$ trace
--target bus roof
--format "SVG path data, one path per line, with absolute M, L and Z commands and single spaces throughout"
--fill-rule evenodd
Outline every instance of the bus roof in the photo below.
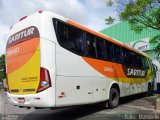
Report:
M 13 27 L 22 20 L 29 17 L 34 16 L 39 14 L 40 16 L 40 14 L 43 15 L 45 14 L 45 16 L 53 16 L 53 18 L 56 18 L 66 22 L 69 24 L 81 29 L 95 35 L 104 39 L 111 42 L 116 44 L 120 46 L 128 49 L 142 55 L 148 57 L 149 59 L 149 56 L 144 53 L 133 48 L 129 46 L 128 46 L 121 42 L 115 39 L 105 35 L 96 31 L 95 31 L 83 26 L 84 25 L 80 25 L 80 24 L 73 21 L 69 19 L 55 13 L 47 11 L 39 11 L 37 12 L 36 12 L 28 16 L 22 17 L 18 22 L 13 25 Z

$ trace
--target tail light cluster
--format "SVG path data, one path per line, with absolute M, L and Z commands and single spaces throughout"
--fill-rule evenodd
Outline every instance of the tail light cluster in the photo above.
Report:
M 18 21 L 21 21 L 27 18 L 29 16 L 25 16 L 19 19 L 21 20 Z
M 51 82 L 50 75 L 48 70 L 42 67 L 40 69 L 40 81 L 37 91 L 37 93 L 42 91 L 50 87 L 51 87 Z
M 21 21 L 27 18 L 29 16 L 25 16 L 19 19 L 21 20 L 18 21 Z M 42 13 L 44 11 L 40 10 L 39 9 L 38 13 Z

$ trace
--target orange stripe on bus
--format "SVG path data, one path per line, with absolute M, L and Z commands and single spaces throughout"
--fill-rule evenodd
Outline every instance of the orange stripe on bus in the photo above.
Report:
M 84 57 L 82 57 L 86 62 L 96 70 L 107 77 L 112 78 L 127 78 L 127 77 L 123 71 L 122 65 L 117 63 L 109 62 L 96 59 Z

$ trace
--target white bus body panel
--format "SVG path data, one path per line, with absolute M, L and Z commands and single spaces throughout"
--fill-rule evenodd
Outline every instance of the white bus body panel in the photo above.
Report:
M 17 95 L 11 94 L 7 92 L 8 99 L 11 104 L 18 106 L 24 106 L 29 107 L 27 106 L 36 107 L 54 107 L 54 104 L 55 102 L 53 88 L 49 88 L 44 91 L 36 94 L 21 95 Z M 25 102 L 23 103 L 18 103 L 17 100 L 18 102 L 18 98 L 25 98 Z M 51 96 L 52 95 L 54 96 Z
M 100 73 L 94 69 L 88 64 L 84 61 L 82 57 L 70 52 L 58 45 L 56 45 L 56 70 L 57 74 L 56 81 L 56 107 L 63 106 L 75 105 L 93 103 L 103 101 L 109 98 L 109 93 L 108 91 L 113 81 L 107 78 Z M 64 92 L 64 96 L 61 95 L 61 92 Z M 81 88 L 77 89 L 78 85 Z

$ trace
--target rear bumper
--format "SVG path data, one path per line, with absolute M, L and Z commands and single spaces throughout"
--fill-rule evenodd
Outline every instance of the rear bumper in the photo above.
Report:
M 21 106 L 34 107 L 55 107 L 55 92 L 52 91 L 54 91 L 53 88 L 49 88 L 39 93 L 33 94 L 23 95 L 19 95 L 11 94 L 7 92 L 8 99 L 10 103 L 17 106 Z M 18 98 L 24 98 L 25 100 L 25 102 L 23 103 L 18 103 Z

